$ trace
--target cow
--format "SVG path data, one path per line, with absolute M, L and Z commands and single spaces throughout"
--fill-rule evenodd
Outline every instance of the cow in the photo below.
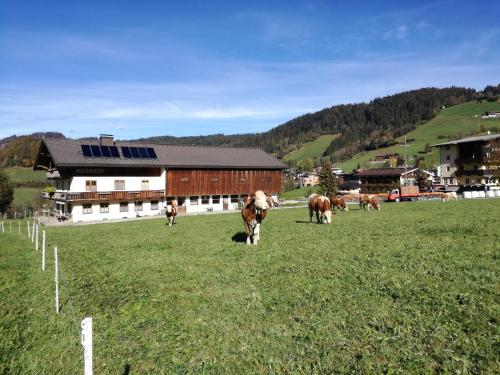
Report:
M 376 197 L 367 195 L 365 194 L 360 197 L 360 208 L 370 211 L 370 206 L 379 211 L 380 211 L 380 206 L 378 202 L 377 201 Z
M 176 200 L 174 200 L 169 204 L 167 204 L 166 209 L 167 223 L 170 227 L 171 226 L 174 224 L 175 218 L 177 214 L 177 204 Z
M 267 214 L 267 210 L 271 207 L 269 203 L 269 199 L 263 191 L 259 190 L 249 196 L 243 206 L 241 211 L 246 233 L 246 242 L 248 245 L 252 244 L 256 245 L 260 239 L 260 226 Z
M 330 198 L 331 207 L 334 209 L 346 211 L 348 211 L 348 208 L 344 199 L 340 197 L 336 196 L 330 196 L 329 200 Z
M 458 200 L 458 198 L 456 192 L 446 192 L 441 195 L 441 199 L 443 203 L 444 202 L 452 200 Z
M 326 196 L 315 194 L 311 194 L 308 198 L 308 202 L 310 218 L 310 222 L 312 222 L 313 213 L 316 212 L 317 224 L 330 224 L 332 219 L 331 205 L 330 201 Z

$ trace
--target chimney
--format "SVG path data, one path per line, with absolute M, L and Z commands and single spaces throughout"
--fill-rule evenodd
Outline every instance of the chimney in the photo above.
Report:
M 105 134 L 100 134 L 99 139 L 100 146 L 101 145 L 105 145 L 110 146 L 114 144 L 114 137 L 113 135 Z

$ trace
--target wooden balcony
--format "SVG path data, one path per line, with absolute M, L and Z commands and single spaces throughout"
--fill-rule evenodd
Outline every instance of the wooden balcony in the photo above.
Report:
M 66 201 L 117 201 L 122 200 L 126 201 L 133 200 L 156 199 L 160 199 L 165 197 L 165 192 L 162 190 L 146 190 L 144 191 L 123 191 L 101 192 L 70 192 L 66 193 Z

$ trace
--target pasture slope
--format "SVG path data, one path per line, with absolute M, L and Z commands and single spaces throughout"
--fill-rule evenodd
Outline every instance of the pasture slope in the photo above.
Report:
M 284 162 L 295 160 L 296 161 L 307 159 L 309 158 L 313 160 L 319 160 L 322 156 L 325 151 L 330 144 L 338 135 L 327 134 L 319 137 L 313 141 L 305 143 L 300 149 L 293 151 L 289 153 L 283 158 Z
M 49 246 L 59 245 L 61 266 L 72 304 L 62 287 L 62 310 L 59 316 L 54 315 L 53 274 L 52 255 L 46 273 L 40 270 L 40 252 L 36 253 L 24 235 L 20 240 L 16 234 L 0 234 L 0 373 L 19 374 L 77 374 L 82 372 L 82 354 L 77 326 L 81 317 L 92 316 L 94 320 L 94 369 L 96 374 L 220 373 L 235 374 L 278 373 L 316 374 L 321 373 L 498 373 L 498 328 L 499 306 L 498 278 L 500 199 L 445 202 L 433 201 L 382 205 L 381 212 L 362 212 L 354 206 L 348 213 L 340 212 L 329 226 L 305 223 L 308 216 L 305 208 L 271 211 L 263 224 L 261 242 L 257 247 L 245 245 L 242 220 L 238 214 L 180 217 L 174 227 L 166 227 L 163 219 L 47 229 Z

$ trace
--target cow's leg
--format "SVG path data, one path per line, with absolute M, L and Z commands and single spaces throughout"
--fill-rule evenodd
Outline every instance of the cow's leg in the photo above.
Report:
M 309 208 L 310 222 L 312 222 L 313 214 L 313 209 Z
M 246 241 L 247 245 L 249 245 L 251 244 L 250 233 L 250 227 L 249 223 L 245 220 L 245 223 L 244 221 L 246 236 L 247 236 Z
M 321 223 L 320 218 L 320 216 L 319 211 L 316 211 L 316 215 L 317 223 Z
M 260 223 L 256 223 L 254 228 L 253 235 L 253 244 L 256 245 L 260 239 Z

